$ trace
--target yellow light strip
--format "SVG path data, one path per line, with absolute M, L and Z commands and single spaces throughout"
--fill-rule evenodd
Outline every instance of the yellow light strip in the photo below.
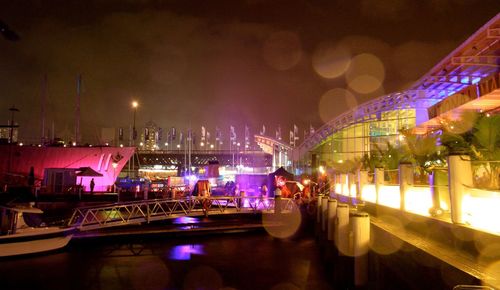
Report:
M 431 216 L 429 211 L 433 205 L 431 188 L 427 186 L 425 187 L 411 187 L 406 191 L 405 196 L 405 207 L 406 211 L 410 212 L 424 216 Z
M 378 200 L 379 200 L 379 204 L 382 205 L 393 208 L 399 209 L 400 207 L 400 189 L 399 185 L 384 185 L 380 187 L 379 197 Z

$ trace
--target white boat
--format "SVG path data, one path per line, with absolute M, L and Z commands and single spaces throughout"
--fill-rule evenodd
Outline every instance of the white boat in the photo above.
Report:
M 0 228 L 1 232 L 0 239 L 0 257 L 4 257 L 44 252 L 59 249 L 65 247 L 69 242 L 73 235 L 74 228 L 70 227 L 46 226 L 32 226 L 33 221 L 28 221 L 30 216 L 43 214 L 43 211 L 30 205 L 28 206 L 21 206 L 17 205 L 12 207 L 0 206 Z

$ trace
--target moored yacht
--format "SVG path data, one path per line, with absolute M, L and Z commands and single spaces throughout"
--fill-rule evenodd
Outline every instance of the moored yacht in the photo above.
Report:
M 62 248 L 68 244 L 72 237 L 74 228 L 70 227 L 48 226 L 41 222 L 41 214 L 44 212 L 31 204 L 27 206 L 15 205 L 17 206 L 0 206 L 0 220 L 1 224 L 0 247 L 0 257 L 4 257 L 45 252 Z

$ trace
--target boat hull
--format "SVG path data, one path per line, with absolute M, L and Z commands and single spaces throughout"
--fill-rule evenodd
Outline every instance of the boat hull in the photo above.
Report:
M 29 233 L 25 233 L 9 235 L 0 237 L 0 257 L 6 257 L 29 254 L 40 253 L 59 249 L 64 247 L 71 241 L 73 229 L 71 228 L 63 228 L 51 229 L 49 228 L 45 230 L 34 231 Z

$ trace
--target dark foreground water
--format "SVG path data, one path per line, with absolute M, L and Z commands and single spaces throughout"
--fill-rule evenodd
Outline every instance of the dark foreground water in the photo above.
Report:
M 269 289 L 277 290 L 294 289 L 333 289 L 330 285 L 323 269 L 317 244 L 313 238 L 304 237 L 293 240 L 283 240 L 272 238 L 264 232 L 252 232 L 188 237 L 179 237 L 159 236 L 147 238 L 117 238 L 113 240 L 85 241 L 70 244 L 68 248 L 51 254 L 4 260 L 0 260 L 0 289 L 101 289 L 105 290 L 120 289 Z

